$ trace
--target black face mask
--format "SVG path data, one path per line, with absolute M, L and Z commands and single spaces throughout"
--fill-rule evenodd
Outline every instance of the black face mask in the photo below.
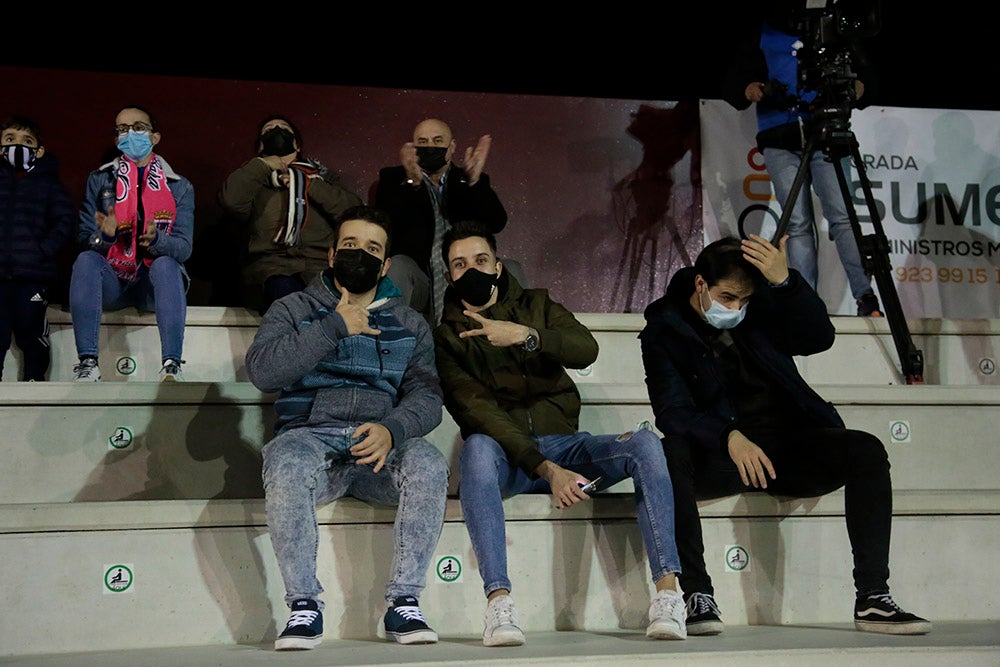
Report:
M 447 147 L 420 146 L 416 148 L 418 163 L 421 169 L 428 173 L 433 174 L 442 168 L 446 163 L 446 159 Z
M 334 265 L 325 271 L 328 278 L 334 279 L 348 292 L 352 294 L 363 294 L 373 289 L 378 283 L 384 261 L 362 249 L 345 249 L 336 250 L 334 258 Z
M 498 275 L 485 273 L 474 268 L 470 268 L 462 276 L 453 282 L 453 286 L 460 299 L 471 306 L 477 307 L 485 305 L 490 299 L 497 284 Z
M 284 156 L 295 152 L 294 139 L 293 133 L 287 129 L 282 127 L 273 127 L 261 135 L 260 139 L 262 147 L 261 156 Z

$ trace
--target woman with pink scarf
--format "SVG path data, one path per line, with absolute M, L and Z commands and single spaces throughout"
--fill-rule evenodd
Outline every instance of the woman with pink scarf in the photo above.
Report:
M 194 215 L 194 194 L 191 182 L 176 173 L 153 149 L 161 139 L 151 114 L 141 106 L 129 105 L 119 110 L 115 120 L 115 134 L 120 156 L 90 173 L 81 212 L 78 239 L 82 249 L 72 268 L 69 298 L 79 363 L 73 368 L 76 382 L 98 381 L 101 376 L 98 364 L 100 319 L 103 311 L 135 306 L 141 312 L 155 312 L 161 343 L 161 381 L 180 381 L 189 279 L 183 263 L 191 256 Z

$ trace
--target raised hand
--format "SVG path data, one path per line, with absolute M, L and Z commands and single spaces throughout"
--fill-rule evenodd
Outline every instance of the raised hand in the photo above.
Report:
M 507 321 L 490 319 L 470 310 L 465 310 L 464 314 L 470 317 L 480 324 L 482 328 L 469 330 L 460 333 L 458 337 L 463 338 L 478 336 L 486 336 L 489 342 L 496 347 L 505 347 L 522 344 L 530 333 L 530 329 L 525 325 Z
M 147 248 L 154 244 L 157 237 L 158 231 L 155 225 L 151 224 L 138 238 L 138 242 L 141 247 Z
M 273 170 L 282 172 L 286 172 L 289 165 L 294 162 L 297 156 L 297 151 L 283 156 L 272 155 L 258 157 Z
M 100 231 L 105 237 L 116 238 L 119 227 L 119 222 L 113 208 L 106 214 L 99 211 L 95 212 L 95 219 L 98 225 Z M 121 228 L 125 230 L 132 228 L 127 224 Z
M 422 172 L 419 166 L 415 144 L 412 142 L 406 142 L 400 150 L 401 163 L 405 171 L 408 178 L 418 183 L 422 181 Z
M 345 290 L 341 293 L 341 298 L 336 308 L 336 312 L 342 316 L 348 331 L 348 335 L 367 334 L 376 335 L 380 335 L 380 330 L 371 328 L 369 324 L 369 315 L 368 311 L 365 307 L 355 303 L 351 303 L 351 294 Z
M 492 140 L 490 135 L 484 135 L 479 140 L 475 148 L 470 147 L 466 149 L 463 167 L 469 178 L 470 185 L 474 185 L 479 179 L 485 166 Z

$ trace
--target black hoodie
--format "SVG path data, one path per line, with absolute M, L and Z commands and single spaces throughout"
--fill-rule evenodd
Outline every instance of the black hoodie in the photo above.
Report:
M 671 280 L 666 295 L 650 304 L 645 311 L 646 326 L 639 335 L 648 390 L 657 428 L 664 434 L 684 437 L 698 447 L 724 447 L 727 434 L 738 426 L 737 401 L 731 396 L 724 369 L 710 346 L 685 315 L 694 286 L 695 270 L 689 266 L 677 272 Z M 832 405 L 817 394 L 802 378 L 793 360 L 793 355 L 808 355 L 828 350 L 834 342 L 835 332 L 824 303 L 795 270 L 790 270 L 788 285 L 780 287 L 760 286 L 750 300 L 744 320 L 729 332 L 746 363 L 768 374 L 765 381 L 790 399 L 806 420 L 818 427 L 843 427 L 844 423 Z

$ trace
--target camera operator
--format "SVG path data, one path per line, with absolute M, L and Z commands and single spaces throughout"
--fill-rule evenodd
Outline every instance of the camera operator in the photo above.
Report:
M 849 106 L 860 108 L 866 82 L 873 78 L 870 70 L 850 74 L 839 91 L 832 86 L 819 85 L 828 96 L 837 93 L 842 100 L 818 100 L 818 91 L 803 87 L 801 55 L 813 52 L 813 45 L 803 41 L 815 39 L 815 35 L 799 34 L 803 27 L 801 17 L 790 2 L 774 2 L 759 24 L 748 31 L 746 42 L 738 46 L 723 84 L 723 99 L 740 111 L 755 103 L 758 131 L 756 140 L 781 207 L 792 206 L 786 230 L 788 262 L 816 290 L 818 273 L 816 223 L 810 190 L 815 191 L 829 225 L 829 238 L 834 241 L 860 316 L 881 316 L 880 305 L 871 283 L 871 276 L 865 271 L 851 224 L 844 195 L 840 189 L 834 165 L 821 150 L 813 151 L 807 173 L 794 203 L 788 202 L 810 133 L 816 129 L 813 107 L 817 101 L 841 104 L 845 115 L 850 113 Z M 842 159 L 845 174 L 850 174 L 850 157 L 845 155 Z

